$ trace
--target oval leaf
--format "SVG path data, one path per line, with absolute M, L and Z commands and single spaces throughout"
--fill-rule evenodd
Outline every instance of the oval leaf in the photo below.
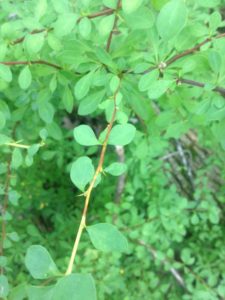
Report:
M 1 77 L 4 81 L 8 82 L 12 81 L 12 76 L 11 69 L 7 66 L 3 64 L 0 64 L 0 79 Z
M 25 259 L 25 264 L 30 273 L 33 278 L 38 279 L 45 279 L 47 278 L 58 274 L 58 272 L 57 268 L 48 251 L 43 246 L 37 245 L 33 245 L 28 248 Z
M 59 279 L 53 291 L 53 295 L 52 299 L 57 300 L 96 300 L 96 292 L 94 280 L 90 274 L 71 274 L 71 275 L 63 277 L 64 278 Z
M 24 68 L 23 68 L 19 75 L 18 80 L 20 87 L 24 90 L 25 90 L 30 86 L 32 79 L 31 73 L 29 67 L 27 66 Z
M 70 177 L 75 186 L 76 186 L 82 191 L 84 191 L 86 185 L 93 179 L 94 173 L 94 167 L 90 158 L 85 156 L 77 159 L 72 165 L 70 173 Z
M 80 145 L 87 146 L 91 146 L 100 144 L 95 135 L 95 134 L 90 126 L 86 125 L 80 125 L 74 129 L 74 135 L 75 139 Z
M 143 1 L 144 0 L 122 0 L 122 7 L 123 11 L 127 14 L 129 14 L 137 10 L 141 5 Z
M 157 21 L 157 29 L 159 34 L 164 40 L 168 40 L 171 39 L 181 32 L 185 25 L 187 20 L 187 9 L 183 1 L 184 0 L 173 0 L 169 2 L 161 9 L 161 10 L 158 16 Z
M 156 99 L 163 95 L 171 85 L 172 83 L 172 81 L 168 80 L 159 80 L 152 82 L 153 83 L 149 86 L 148 95 L 150 99 Z
M 4 298 L 5 300 L 5 296 L 6 298 L 9 292 L 9 286 L 7 277 L 3 275 L 0 275 L 0 298 Z
M 117 228 L 113 225 L 105 223 L 100 223 L 95 225 L 89 226 L 87 228 L 88 233 L 92 243 L 96 249 L 100 250 L 104 252 L 114 251 L 119 252 L 127 252 L 128 250 L 128 244 L 127 240 Z
M 92 79 L 92 73 L 89 73 L 81 78 L 76 84 L 74 90 L 75 97 L 79 100 L 86 96 L 88 93 L 91 85 Z
M 123 125 L 117 125 L 113 127 L 109 137 L 108 144 L 115 145 L 119 145 L 123 146 L 128 144 L 132 141 L 134 137 L 136 132 L 136 128 L 133 125 L 129 124 L 125 124 Z
M 112 163 L 111 165 L 104 169 L 104 171 L 114 176 L 119 176 L 123 174 L 125 171 L 126 173 L 127 168 L 126 164 L 122 163 L 121 163 L 115 162 L 117 163 Z

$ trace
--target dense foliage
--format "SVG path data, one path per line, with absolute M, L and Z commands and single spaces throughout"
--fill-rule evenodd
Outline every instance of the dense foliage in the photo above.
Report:
M 224 195 L 225 105 L 225 43 L 224 0 L 76 0 L 44 0 L 16 1 L 2 0 L 0 4 L 0 185 L 1 234 L 0 257 L 0 298 L 12 300 L 105 300 L 162 300 L 216 300 L 225 299 Z

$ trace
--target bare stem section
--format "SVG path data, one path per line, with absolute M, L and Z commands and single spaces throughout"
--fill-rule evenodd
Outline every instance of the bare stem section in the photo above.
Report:
M 86 192 L 85 193 L 85 202 L 81 220 L 75 240 L 73 248 L 68 266 L 65 275 L 67 275 L 71 274 L 77 251 L 82 233 L 84 229 L 86 226 L 86 218 L 90 199 L 91 195 L 93 189 L 98 176 L 102 171 L 107 145 L 110 133 L 112 129 L 113 124 L 115 120 L 117 110 L 116 103 L 116 98 L 119 91 L 119 86 L 118 88 L 114 94 L 113 98 L 114 104 L 114 108 L 111 120 L 107 127 L 107 131 L 105 139 L 102 145 L 102 147 L 101 151 L 98 165 L 93 178 Z

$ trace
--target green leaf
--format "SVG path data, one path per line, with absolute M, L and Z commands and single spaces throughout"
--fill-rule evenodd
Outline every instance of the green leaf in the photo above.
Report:
M 43 101 L 40 101 L 38 104 L 38 109 L 39 115 L 42 120 L 48 124 L 52 122 L 54 115 L 54 108 L 50 102 L 46 101 L 47 102 Z
M 18 79 L 19 84 L 22 89 L 25 90 L 30 86 L 32 80 L 32 76 L 30 70 L 28 66 L 27 66 L 23 68 L 20 73 Z
M 39 286 L 29 286 L 25 289 L 27 290 L 28 299 L 31 300 L 50 300 L 52 299 L 53 293 L 55 286 L 45 286 L 47 287 Z
M 150 85 L 158 79 L 159 75 L 159 71 L 158 70 L 154 70 L 149 73 L 142 75 L 139 82 L 138 87 L 140 91 L 146 91 L 148 90 Z
M 133 125 L 129 124 L 125 124 L 121 125 L 115 125 L 112 129 L 109 138 L 108 143 L 112 145 L 119 145 L 123 146 L 129 144 L 134 138 L 135 137 L 136 129 Z
M 158 10 L 162 8 L 169 0 L 151 0 L 153 7 Z
M 115 8 L 117 7 L 117 0 L 103 0 L 103 4 L 107 7 L 116 9 Z
M 45 15 L 47 8 L 48 4 L 47 6 L 47 1 L 45 0 L 41 0 L 37 1 L 37 4 L 35 8 L 35 16 L 36 16 L 38 20 L 44 15 Z
M 64 91 L 62 100 L 65 108 L 68 113 L 71 113 L 72 112 L 74 103 L 73 96 L 69 88 L 70 87 L 66 87 Z
M 57 13 L 61 14 L 66 12 L 70 11 L 70 7 L 69 2 L 68 0 L 51 0 L 52 5 Z
M 59 274 L 58 270 L 47 249 L 42 246 L 38 245 L 31 245 L 27 250 L 27 252 L 25 258 L 25 264 L 31 275 L 34 279 L 45 279 Z
M 98 28 L 98 32 L 99 30 L 100 35 L 105 36 L 109 34 L 113 28 L 113 23 L 114 25 L 115 16 L 113 15 L 108 16 L 102 17 L 101 21 L 100 22 Z
M 97 300 L 96 293 L 95 284 L 93 279 L 91 275 L 87 274 L 72 274 L 59 279 L 55 286 L 52 299 L 57 300 Z
M 140 7 L 138 10 L 133 13 L 129 14 L 125 14 L 125 18 L 126 22 L 130 28 L 134 29 L 147 29 L 153 27 L 155 22 L 155 17 L 152 11 L 147 7 Z
M 92 94 L 91 94 L 84 98 L 81 102 L 78 109 L 78 114 L 82 116 L 88 115 L 92 113 L 97 109 L 99 104 L 102 100 L 104 95 L 105 95 L 105 90 L 99 92 Z
M 12 81 L 12 77 L 11 68 L 10 70 L 9 66 L 5 65 L 0 63 L 0 78 L 7 82 L 11 82 Z
M 161 9 L 157 19 L 157 24 L 156 24 L 159 35 L 165 40 L 167 41 L 173 38 L 181 32 L 181 31 L 185 26 L 187 19 L 187 10 L 186 6 L 183 1 L 184 0 L 172 0 L 169 2 Z
M 127 169 L 127 165 L 123 163 L 121 163 L 115 162 L 117 163 L 113 163 L 104 169 L 104 171 L 114 176 L 119 176 L 126 172 Z
M 91 146 L 98 145 L 100 144 L 97 138 L 96 137 L 94 132 L 90 126 L 86 125 L 80 125 L 74 129 L 74 135 L 75 139 L 80 145 L 87 146 Z
M 75 97 L 79 100 L 86 96 L 88 94 L 92 81 L 92 77 L 93 73 L 91 71 L 90 73 L 82 77 L 76 84 L 74 90 Z
M 120 78 L 117 76 L 115 75 L 111 78 L 110 83 L 110 89 L 112 93 L 115 93 L 117 90 L 119 86 L 120 82 Z
M 122 0 L 122 8 L 124 12 L 124 13 L 128 14 L 132 13 L 138 9 L 142 4 L 143 0 Z
M 88 38 L 91 32 L 92 26 L 91 22 L 89 18 L 85 17 L 84 19 L 83 17 L 79 23 L 79 31 L 82 37 L 87 38 Z
M 89 157 L 85 156 L 78 158 L 72 165 L 70 173 L 70 177 L 75 186 L 82 191 L 84 191 L 86 186 L 93 178 L 95 170 L 91 160 Z
M 7 297 L 7 296 L 9 292 L 9 286 L 7 277 L 4 275 L 0 275 L 0 298 L 3 298 Z
M 0 267 L 4 267 L 2 268 L 6 267 L 7 263 L 7 257 L 3 256 L 0 256 Z
M 62 37 L 66 35 L 70 34 L 75 26 L 76 22 L 78 18 L 76 14 L 71 13 L 68 13 L 60 15 L 54 25 L 54 31 L 57 36 Z
M 42 49 L 44 42 L 44 34 L 42 33 L 38 33 L 40 34 L 28 34 L 25 39 L 24 42 L 24 46 L 28 53 L 28 54 L 33 55 L 38 53 Z
M 12 156 L 12 167 L 16 169 L 22 165 L 23 161 L 23 157 L 20 149 L 19 148 L 15 148 L 13 151 Z
M 212 51 L 214 50 L 210 51 L 208 55 L 209 63 L 211 68 L 215 73 L 219 73 L 220 69 L 223 68 L 222 59 L 221 54 L 216 51 Z
M 158 81 L 154 81 L 149 85 L 148 96 L 151 99 L 156 99 L 162 96 L 168 89 L 171 86 L 172 82 L 173 81 L 167 80 L 156 80 Z
M 0 129 L 4 128 L 6 123 L 6 119 L 4 114 L 0 111 Z
M 112 251 L 119 252 L 126 252 L 130 249 L 128 249 L 128 244 L 127 240 L 117 228 L 113 225 L 105 223 L 100 223 L 95 225 L 89 226 L 87 226 L 87 231 L 91 240 L 91 241 L 95 248 L 104 252 L 108 252 Z

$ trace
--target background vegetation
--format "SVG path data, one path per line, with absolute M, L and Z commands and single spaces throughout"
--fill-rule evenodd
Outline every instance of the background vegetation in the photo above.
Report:
M 225 299 L 224 195 L 225 105 L 225 43 L 224 0 L 121 0 L 72 0 L 6 1 L 0 3 L 0 175 L 1 244 L 0 249 L 0 298 L 12 300 L 58 300 L 96 300 L 92 278 L 82 274 L 93 274 L 98 300 L 162 300 L 216 300 Z M 84 203 L 79 184 L 71 168 L 80 157 L 88 156 L 97 169 L 104 134 L 107 124 L 121 125 L 114 138 L 109 139 L 100 182 L 93 190 L 87 215 L 87 225 L 102 223 L 114 224 L 128 241 L 129 251 L 101 252 L 90 242 L 91 232 L 83 231 L 73 269 L 78 275 L 64 276 L 69 262 L 74 241 L 80 222 Z M 75 135 L 80 125 L 89 125 L 100 142 L 82 130 Z M 114 162 L 121 163 L 114 167 L 107 174 L 107 167 Z M 49 257 L 45 249 L 39 246 L 33 249 L 31 245 L 41 245 L 49 251 L 54 262 Z M 136 129 L 135 135 L 127 130 L 127 124 Z M 82 164 L 79 179 L 87 171 Z M 72 283 L 65 282 L 65 278 L 73 278 Z M 118 244 L 111 238 L 112 248 Z M 115 122 L 111 117 L 116 111 Z M 92 180 L 85 177 L 86 184 Z

